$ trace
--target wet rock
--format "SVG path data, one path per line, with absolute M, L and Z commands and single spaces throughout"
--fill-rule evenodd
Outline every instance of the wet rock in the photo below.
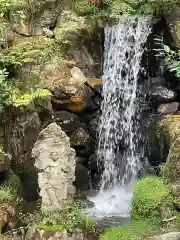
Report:
M 63 208 L 64 204 L 71 202 L 75 192 L 75 190 L 72 184 L 75 178 L 75 152 L 70 146 L 70 142 L 67 136 L 56 123 L 52 123 L 45 129 L 40 133 L 32 151 L 32 155 L 35 160 L 35 166 L 38 170 L 38 182 L 40 190 L 40 195 L 42 198 L 42 209 L 49 209 Z
M 11 158 L 10 154 L 4 153 L 1 149 L 0 151 L 0 173 L 3 172 L 7 171 L 10 167 L 10 162 Z
M 158 113 L 162 115 L 173 114 L 177 112 L 179 107 L 179 103 L 177 102 L 172 102 L 174 103 L 161 104 L 158 108 Z
M 98 155 L 94 154 L 90 156 L 92 157 L 89 158 L 89 167 L 91 171 L 96 172 L 98 171 L 97 160 L 97 156 Z
M 175 99 L 176 95 L 174 91 L 170 90 L 163 86 L 156 86 L 152 87 L 152 88 L 149 93 L 150 97 L 157 102 L 164 102 L 171 101 Z
M 70 136 L 70 138 L 71 146 L 74 147 L 79 146 L 86 147 L 91 139 L 90 138 L 89 134 L 81 127 L 81 128 L 76 129 Z
M 76 166 L 76 178 L 75 183 L 77 191 L 77 192 L 80 191 L 84 191 L 89 189 L 90 187 L 90 176 L 88 168 L 87 168 L 81 164 L 79 163 L 77 163 Z
M 55 111 L 55 116 L 56 122 L 62 129 L 62 130 L 68 134 L 72 133 L 75 130 L 81 127 L 86 126 L 84 124 L 80 122 L 79 118 L 75 114 L 65 111 L 57 111 L 56 113 Z

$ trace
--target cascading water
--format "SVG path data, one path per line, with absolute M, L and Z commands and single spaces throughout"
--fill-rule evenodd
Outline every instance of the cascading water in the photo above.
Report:
M 104 65 L 103 88 L 102 92 L 103 98 L 100 120 L 97 152 L 99 167 L 103 166 L 103 170 L 100 190 L 97 196 L 89 199 L 95 203 L 93 213 L 99 217 L 103 217 L 109 215 L 125 215 L 129 213 L 129 207 L 132 193 L 131 188 L 137 177 L 138 170 L 140 169 L 140 158 L 143 157 L 143 148 L 139 143 L 141 136 L 139 131 L 141 111 L 140 100 L 142 93 L 140 85 L 138 84 L 139 74 L 141 70 L 141 66 L 142 56 L 144 51 L 147 38 L 151 31 L 151 16 L 142 16 L 140 17 L 128 17 L 115 26 L 105 28 L 105 46 Z

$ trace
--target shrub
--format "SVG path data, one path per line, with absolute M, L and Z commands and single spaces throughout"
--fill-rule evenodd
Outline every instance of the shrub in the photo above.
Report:
M 26 217 L 26 221 L 29 225 L 29 223 L 36 224 L 39 229 L 53 230 L 55 231 L 56 230 L 60 231 L 65 230 L 69 232 L 69 233 L 73 233 L 76 228 L 84 230 L 84 232 L 89 232 L 94 233 L 96 229 L 95 228 L 95 223 L 90 217 L 83 214 L 79 209 L 77 206 L 71 206 L 63 209 L 64 210 L 58 209 L 54 211 L 44 211 L 38 212 L 32 215 L 29 215 L 27 219 Z
M 4 186 L 0 186 L 0 204 L 3 204 L 12 202 L 14 200 L 14 196 L 11 188 L 5 185 Z
M 148 176 L 150 177 L 143 178 L 139 181 L 135 187 L 132 204 L 132 219 L 139 220 L 137 219 L 146 218 L 144 219 L 151 218 L 160 218 L 160 209 L 163 202 L 169 198 L 170 192 L 167 185 L 164 184 L 163 180 L 157 177 L 152 176 Z
M 117 227 L 113 227 L 109 229 L 103 234 L 101 235 L 100 239 L 103 240 L 140 240 L 144 237 L 147 236 L 152 233 L 156 232 L 160 226 L 160 222 L 156 221 L 148 220 L 140 220 L 138 221 L 133 221 L 132 223 L 124 225 L 124 226 Z

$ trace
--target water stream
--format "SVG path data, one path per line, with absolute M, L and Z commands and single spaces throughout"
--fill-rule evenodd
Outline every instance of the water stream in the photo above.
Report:
M 100 191 L 96 196 L 89 199 L 95 203 L 95 207 L 89 210 L 90 214 L 98 218 L 114 216 L 128 217 L 129 213 L 133 186 L 136 181 L 139 169 L 141 168 L 141 160 L 144 156 L 142 143 L 140 144 L 141 137 L 140 128 L 140 120 L 142 109 L 140 102 L 140 97 L 142 99 L 143 93 L 138 81 L 141 68 L 142 57 L 145 49 L 145 44 L 151 31 L 151 16 L 142 16 L 140 17 L 127 17 L 117 25 L 105 28 L 105 42 L 103 88 L 102 92 L 103 100 L 101 108 L 101 114 L 100 119 L 97 151 L 99 168 L 103 168 L 100 186 Z

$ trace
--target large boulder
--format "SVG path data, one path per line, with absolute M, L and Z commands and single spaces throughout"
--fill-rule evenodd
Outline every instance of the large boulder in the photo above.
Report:
M 38 182 L 40 190 L 40 195 L 42 199 L 42 208 L 49 210 L 59 208 L 63 208 L 64 204 L 71 202 L 73 195 L 74 197 L 75 190 L 73 184 L 74 179 L 75 181 L 75 152 L 70 146 L 70 141 L 67 136 L 56 123 L 52 123 L 45 129 L 40 133 L 32 151 L 32 154 L 35 160 L 35 165 L 38 171 Z
M 159 121 L 158 124 L 157 129 L 157 133 L 159 140 L 160 146 L 162 150 L 162 153 L 164 153 L 164 161 L 166 162 L 164 167 L 164 171 L 163 171 L 165 176 L 170 182 L 174 184 L 176 183 L 180 184 L 180 152 L 179 148 L 180 144 L 180 115 L 169 115 L 164 119 Z
M 62 0 L 37 0 L 30 2 L 32 3 L 27 3 L 23 0 L 20 5 L 13 9 L 10 20 L 15 32 L 16 31 L 19 34 L 27 36 L 36 35 L 41 35 L 45 33 L 44 30 L 45 28 L 48 29 L 55 26 L 57 19 L 61 12 L 63 7 L 63 3 Z M 17 11 L 17 9 L 23 11 L 24 15 L 26 15 L 25 17 Z

